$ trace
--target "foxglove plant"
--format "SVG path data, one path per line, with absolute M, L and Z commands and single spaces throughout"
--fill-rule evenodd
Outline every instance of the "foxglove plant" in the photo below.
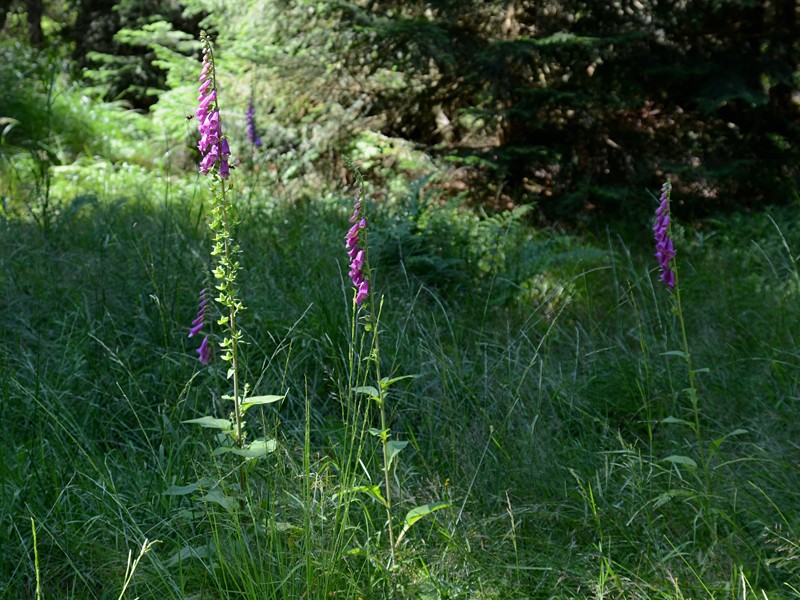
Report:
M 213 244 L 211 255 L 213 264 L 212 273 L 215 282 L 214 287 L 218 294 L 215 300 L 220 308 L 221 316 L 218 321 L 225 335 L 220 343 L 222 361 L 228 362 L 227 377 L 232 383 L 232 395 L 222 397 L 233 401 L 232 417 L 227 420 L 208 417 L 186 421 L 208 427 L 221 429 L 233 439 L 233 446 L 220 448 L 217 454 L 230 452 L 247 459 L 258 458 L 275 449 L 275 440 L 257 440 L 245 445 L 244 413 L 250 406 L 279 401 L 283 396 L 269 396 L 247 397 L 248 388 L 240 382 L 240 348 L 242 334 L 237 317 L 246 309 L 238 295 L 237 279 L 240 249 L 234 233 L 238 223 L 236 207 L 231 192 L 232 187 L 228 180 L 230 176 L 230 150 L 227 138 L 223 132 L 219 104 L 215 62 L 212 44 L 206 33 L 201 32 L 203 58 L 197 109 L 198 129 L 201 135 L 198 147 L 201 153 L 200 172 L 211 177 L 212 200 L 210 228 Z M 198 334 L 205 324 L 209 300 L 204 289 L 201 295 L 200 310 L 190 330 L 190 336 Z M 202 364 L 209 364 L 211 357 L 209 338 L 205 337 L 198 351 Z M 246 488 L 246 477 L 242 464 L 239 469 L 241 489 Z
M 674 292 L 672 299 L 672 309 L 680 328 L 682 347 L 682 351 L 675 353 L 683 359 L 687 368 L 688 386 L 684 391 L 691 403 L 693 422 L 682 421 L 688 424 L 695 434 L 705 490 L 705 500 L 704 509 L 707 517 L 711 522 L 712 530 L 716 536 L 716 526 L 712 520 L 710 506 L 708 502 L 711 496 L 710 471 L 710 459 L 714 452 L 706 452 L 701 426 L 696 374 L 700 371 L 693 366 L 693 359 L 690 349 L 683 310 L 674 242 L 672 236 L 670 205 L 672 186 L 668 178 L 662 186 L 658 206 L 656 210 L 656 223 L 653 228 L 656 245 L 655 255 L 658 261 L 660 273 L 659 277 L 666 287 Z
M 390 556 L 389 567 L 397 565 L 396 553 L 401 541 L 414 523 L 431 513 L 448 506 L 446 502 L 435 502 L 414 508 L 408 514 L 400 532 L 396 536 L 394 528 L 391 480 L 391 469 L 398 455 L 408 442 L 393 439 L 387 415 L 387 399 L 391 385 L 416 376 L 382 377 L 380 359 L 379 324 L 383 303 L 383 297 L 377 304 L 370 288 L 371 278 L 368 257 L 367 224 L 362 197 L 364 182 L 359 169 L 346 158 L 345 163 L 354 175 L 356 190 L 352 214 L 349 219 L 351 225 L 345 237 L 345 248 L 350 261 L 349 275 L 354 289 L 352 303 L 351 344 L 349 357 L 351 374 L 355 371 L 360 363 L 355 356 L 357 325 L 360 321 L 365 323 L 364 329 L 371 337 L 366 363 L 374 370 L 376 386 L 366 385 L 351 386 L 351 393 L 365 395 L 378 406 L 379 414 L 379 428 L 369 428 L 368 432 L 379 439 L 382 449 L 383 495 L 377 486 L 361 486 L 357 489 L 366 490 L 385 507 Z M 355 378 L 364 383 L 370 377 L 369 373 L 359 373 Z

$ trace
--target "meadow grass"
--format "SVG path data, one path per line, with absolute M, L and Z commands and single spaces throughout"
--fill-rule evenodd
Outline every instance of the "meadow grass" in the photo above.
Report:
M 21 48 L 2 47 L 17 70 L 31 62 L 41 75 L 6 89 L 14 128 L 1 142 L 0 286 L 6 306 L 0 315 L 0 553 L 0 598 L 664 598 L 800 598 L 797 446 L 799 209 L 792 207 L 689 224 L 672 223 L 680 270 L 681 307 L 658 280 L 649 224 L 612 223 L 601 236 L 534 229 L 525 209 L 486 215 L 440 197 L 435 178 L 367 193 L 372 306 L 355 323 L 343 238 L 353 206 L 344 190 L 275 199 L 257 153 L 234 173 L 243 255 L 236 285 L 249 310 L 242 314 L 241 379 L 257 394 L 286 394 L 282 401 L 249 409 L 246 432 L 277 441 L 275 450 L 256 461 L 220 456 L 216 433 L 184 422 L 206 416 L 227 417 L 230 392 L 222 365 L 200 366 L 187 333 L 209 267 L 208 192 L 199 177 L 180 174 L 191 160 L 174 138 L 195 138 L 194 126 L 179 116 L 157 153 L 156 122 L 106 104 L 81 106 L 77 89 L 62 86 L 53 63 L 14 59 Z M 414 375 L 383 390 L 376 379 Z M 408 529 L 408 516 L 420 507 L 430 512 Z
M 43 598 L 118 598 L 126 581 L 126 564 L 150 541 L 125 590 L 125 597 L 199 598 L 380 597 L 451 598 L 794 598 L 798 594 L 797 368 L 798 279 L 795 254 L 800 248 L 797 208 L 703 223 L 677 232 L 686 327 L 695 366 L 709 480 L 704 482 L 697 439 L 685 422 L 692 419 L 679 330 L 668 293 L 656 280 L 649 239 L 622 240 L 611 233 L 601 242 L 533 231 L 520 222 L 482 219 L 430 206 L 421 220 L 418 195 L 371 208 L 373 218 L 378 289 L 386 298 L 381 318 L 382 372 L 417 375 L 394 388 L 389 417 L 395 438 L 410 442 L 391 474 L 396 515 L 437 498 L 450 505 L 415 525 L 398 548 L 397 566 L 387 570 L 386 512 L 372 496 L 348 491 L 379 473 L 380 446 L 353 436 L 359 424 L 348 421 L 346 394 L 350 299 L 342 241 L 349 209 L 347 198 L 294 201 L 254 197 L 241 216 L 246 379 L 271 391 L 289 392 L 282 404 L 247 413 L 253 426 L 278 438 L 278 450 L 252 468 L 246 503 L 230 505 L 230 463 L 210 458 L 214 435 L 180 422 L 224 408 L 219 380 L 198 365 L 186 336 L 209 247 L 202 197 L 186 181 L 168 193 L 151 189 L 129 196 L 82 195 L 60 206 L 46 231 L 25 215 L 2 220 L 0 278 L 3 294 L 0 399 L 0 475 L 0 595 L 11 598 L 34 598 L 38 568 Z M 488 267 L 478 265 L 480 256 L 505 256 Z M 520 260 L 533 267 L 520 276 Z M 37 535 L 35 562 L 31 518 Z

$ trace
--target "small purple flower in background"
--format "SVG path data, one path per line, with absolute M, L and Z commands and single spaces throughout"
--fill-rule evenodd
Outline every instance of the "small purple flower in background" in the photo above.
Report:
M 354 209 L 349 221 L 353 224 L 346 235 L 346 245 L 347 253 L 351 260 L 349 275 L 353 284 L 357 291 L 355 300 L 356 304 L 360 304 L 369 296 L 369 284 L 364 274 L 364 250 L 359 247 L 359 235 L 361 231 L 366 229 L 366 221 L 361 215 L 362 202 L 360 199 L 361 188 L 356 194 L 354 204 Z
M 206 366 L 210 364 L 211 356 L 211 347 L 209 343 L 209 338 L 210 337 L 206 336 L 201 343 L 200 347 L 197 349 L 198 357 L 201 363 Z
M 253 100 L 251 98 L 246 115 L 246 119 L 247 137 L 256 149 L 260 148 L 262 144 L 261 138 L 257 136 L 256 130 L 255 111 Z
M 675 274 L 671 267 L 671 264 L 675 257 L 674 245 L 670 235 L 669 227 L 670 223 L 670 206 L 671 182 L 667 179 L 662 187 L 659 202 L 659 206 L 656 211 L 656 223 L 653 228 L 656 244 L 656 251 L 655 255 L 658 259 L 660 270 L 660 278 L 665 285 L 671 289 L 675 287 Z
M 199 79 L 200 83 L 198 100 L 199 105 L 195 113 L 198 120 L 198 129 L 202 136 L 197 146 L 203 156 L 200 166 L 201 173 L 207 174 L 215 165 L 219 164 L 219 176 L 223 179 L 227 179 L 229 175 L 229 162 L 230 152 L 227 139 L 222 136 L 219 114 L 213 59 L 210 44 L 204 44 L 202 71 Z
M 205 316 L 207 305 L 209 301 L 207 294 L 207 289 L 203 289 L 200 294 L 199 299 L 199 309 L 196 318 L 195 318 L 189 331 L 188 337 L 192 337 L 201 332 L 205 323 Z M 208 336 L 205 336 L 198 350 L 199 359 L 202 364 L 207 365 L 210 363 L 211 353 L 211 349 Z

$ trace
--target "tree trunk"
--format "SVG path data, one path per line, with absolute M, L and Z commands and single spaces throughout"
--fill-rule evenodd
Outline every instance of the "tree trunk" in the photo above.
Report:
M 44 43 L 41 21 L 43 12 L 43 4 L 42 0 L 26 0 L 26 6 L 28 30 L 30 44 L 34 47 L 41 48 Z
M 7 15 L 10 10 L 12 0 L 0 0 L 0 31 L 4 30 L 5 26 L 6 20 Z

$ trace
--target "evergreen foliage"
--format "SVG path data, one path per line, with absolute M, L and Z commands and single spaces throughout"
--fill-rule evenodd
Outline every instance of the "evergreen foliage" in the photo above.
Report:
M 195 38 L 200 25 L 218 35 L 231 69 L 243 75 L 237 83 L 247 97 L 254 97 L 269 137 L 265 151 L 286 184 L 300 179 L 303 185 L 341 173 L 338 157 L 364 129 L 406 140 L 433 157 L 448 179 L 470 189 L 469 201 L 498 209 L 532 202 L 548 217 L 575 219 L 649 212 L 638 200 L 644 187 L 656 187 L 665 174 L 671 174 L 684 204 L 675 207 L 680 215 L 704 216 L 717 209 L 788 201 L 797 178 L 800 149 L 798 94 L 800 54 L 800 10 L 794 0 L 700 0 L 678 3 L 649 0 L 619 0 L 614 2 L 506 0 L 455 2 L 392 1 L 326 2 L 271 0 L 219 4 L 208 0 L 103 2 L 78 0 L 65 9 L 57 2 L 44 2 L 44 14 L 65 13 L 59 35 L 71 43 L 78 66 L 112 98 L 125 98 L 141 109 L 150 107 L 164 90 L 176 87 L 167 74 L 183 57 L 197 51 L 183 41 Z M 22 15 L 28 3 L 16 3 Z

